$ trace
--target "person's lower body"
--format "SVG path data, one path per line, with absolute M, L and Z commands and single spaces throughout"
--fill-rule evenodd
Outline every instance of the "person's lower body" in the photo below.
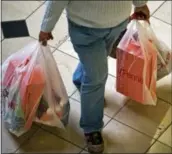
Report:
M 73 81 L 76 86 L 80 92 L 81 98 L 81 111 L 80 126 L 84 131 L 85 136 L 87 141 L 88 147 L 89 152 L 94 153 L 101 153 L 104 147 L 103 140 L 101 135 L 101 131 L 103 127 L 103 120 L 104 100 L 105 86 L 108 75 L 108 69 L 107 58 L 112 48 L 113 44 L 120 34 L 127 26 L 128 19 L 119 25 L 113 28 L 99 29 L 91 28 L 80 26 L 70 21 L 69 22 L 69 32 L 72 44 L 79 57 L 80 61 L 73 76 Z

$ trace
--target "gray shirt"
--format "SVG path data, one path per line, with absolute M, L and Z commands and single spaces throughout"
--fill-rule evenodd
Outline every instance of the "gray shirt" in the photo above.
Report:
M 52 31 L 60 16 L 65 7 L 67 11 L 67 15 L 69 19 L 79 25 L 80 25 L 93 28 L 108 28 L 117 26 L 119 24 L 128 18 L 131 12 L 132 6 L 133 3 L 136 7 L 141 7 L 147 3 L 147 0 L 143 0 L 123 1 L 116 0 L 110 1 L 109 0 L 99 1 L 94 0 L 94 1 L 89 0 L 85 1 L 81 1 L 69 0 L 70 1 L 65 0 L 61 1 L 58 0 L 54 1 L 47 1 L 47 6 L 41 27 L 41 30 L 45 32 L 50 32 Z

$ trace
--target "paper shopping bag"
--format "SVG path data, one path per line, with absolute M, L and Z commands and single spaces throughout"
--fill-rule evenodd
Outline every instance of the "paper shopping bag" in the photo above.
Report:
M 138 40 L 133 39 L 133 37 L 126 41 L 128 42 L 123 42 L 123 44 L 127 44 L 127 46 L 125 47 L 120 48 L 120 46 L 117 50 L 117 91 L 125 95 L 138 102 L 145 104 L 149 104 L 151 100 L 156 102 L 156 80 L 152 80 L 152 76 L 154 76 L 155 67 L 156 59 L 156 54 L 155 49 L 151 41 L 147 41 L 145 45 L 147 49 L 149 49 L 148 55 L 146 61 L 143 52 L 144 48 L 141 48 L 141 46 Z M 144 73 L 144 68 L 146 71 L 146 73 Z

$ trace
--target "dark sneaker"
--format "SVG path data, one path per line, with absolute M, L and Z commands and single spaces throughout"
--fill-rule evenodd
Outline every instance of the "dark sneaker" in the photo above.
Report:
M 86 143 L 87 141 L 88 152 L 94 154 L 99 154 L 103 153 L 104 149 L 104 142 L 102 137 L 101 132 L 94 132 L 86 134 L 85 133 Z

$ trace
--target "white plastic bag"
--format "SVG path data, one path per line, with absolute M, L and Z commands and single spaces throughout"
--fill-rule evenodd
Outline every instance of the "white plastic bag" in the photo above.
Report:
M 7 125 L 8 129 L 17 136 L 21 135 L 25 132 L 29 130 L 32 125 L 33 121 L 34 121 L 48 125 L 63 128 L 68 123 L 68 119 L 70 107 L 68 100 L 68 96 L 56 64 L 49 47 L 44 47 L 37 41 L 30 44 L 24 48 L 17 52 L 13 54 L 3 63 L 2 68 L 2 79 L 1 83 L 2 87 L 2 110 L 4 121 Z
M 156 47 L 158 52 L 157 53 L 158 58 L 157 59 L 157 80 L 159 80 L 166 76 L 172 72 L 172 51 L 162 40 L 158 39 L 158 38 L 155 33 L 154 34 L 152 28 L 148 29 L 153 32 L 149 33 L 150 35 L 150 37 Z

